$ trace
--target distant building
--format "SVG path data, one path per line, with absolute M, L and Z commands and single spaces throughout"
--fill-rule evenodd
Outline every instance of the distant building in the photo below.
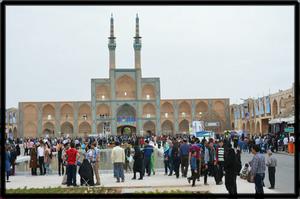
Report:
M 18 137 L 18 109 L 14 108 L 10 108 L 6 110 L 5 120 L 6 134 L 7 138 L 14 138 Z
M 234 104 L 230 106 L 231 114 L 230 113 L 231 123 L 231 128 L 237 130 L 242 130 L 246 131 L 251 134 L 255 135 L 260 135 L 274 132 L 272 128 L 271 124 L 278 124 L 278 128 L 281 128 L 279 124 L 282 123 L 290 124 L 294 124 L 295 104 L 294 87 L 294 83 L 293 86 L 286 90 L 280 90 L 276 93 L 271 94 L 257 99 L 250 98 L 246 100 L 243 104 Z M 282 128 L 280 131 L 284 131 Z M 277 128 L 276 126 L 273 128 Z
M 141 66 L 141 49 L 142 45 L 139 30 L 139 19 L 137 15 L 136 20 L 136 31 L 133 44 L 135 57 L 134 61 L 135 69 L 124 69 L 116 68 L 115 56 L 116 42 L 116 38 L 114 35 L 114 25 L 113 17 L 111 17 L 110 34 L 108 46 L 109 50 L 109 78 L 95 79 L 91 79 L 91 101 L 37 102 L 19 102 L 19 112 L 20 116 L 19 127 L 20 136 L 31 137 L 42 136 L 46 134 L 58 136 L 62 134 L 68 134 L 71 136 L 82 136 L 90 134 L 107 134 L 118 135 L 126 133 L 141 135 L 153 134 L 162 135 L 170 135 L 190 132 L 192 121 L 200 120 L 205 122 L 207 130 L 212 130 L 216 132 L 222 132 L 230 127 L 230 104 L 228 98 L 212 99 L 161 99 L 160 94 L 160 78 L 148 78 L 142 77 Z M 201 86 L 194 85 L 200 91 Z

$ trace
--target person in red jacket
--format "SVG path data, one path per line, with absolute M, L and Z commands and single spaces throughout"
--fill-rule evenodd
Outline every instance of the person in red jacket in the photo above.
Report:
M 67 186 L 72 186 L 70 185 L 77 186 L 76 181 L 76 174 L 77 160 L 79 159 L 80 155 L 76 149 L 75 148 L 74 149 L 75 145 L 73 141 L 70 145 L 71 148 L 68 149 L 65 154 L 64 159 L 65 160 L 67 161 L 67 171 L 66 169 L 67 175 Z

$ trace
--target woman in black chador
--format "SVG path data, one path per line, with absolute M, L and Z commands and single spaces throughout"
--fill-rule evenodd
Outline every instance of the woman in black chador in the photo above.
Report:
M 136 172 L 139 172 L 140 173 L 140 177 L 139 180 L 142 180 L 144 175 L 144 160 L 143 153 L 141 151 L 139 146 L 137 144 L 134 148 L 135 152 L 133 157 L 134 161 L 133 170 L 134 175 L 132 179 L 136 179 Z
M 79 171 L 81 186 L 83 185 L 87 185 L 94 186 L 93 169 L 89 161 L 85 158 L 80 166 Z

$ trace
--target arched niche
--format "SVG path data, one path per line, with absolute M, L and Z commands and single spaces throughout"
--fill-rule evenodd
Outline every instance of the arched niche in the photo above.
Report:
M 131 78 L 131 77 L 127 75 L 122 75 L 124 76 L 119 77 L 116 82 L 116 98 L 119 99 L 135 99 L 136 97 L 136 84 L 135 80 Z

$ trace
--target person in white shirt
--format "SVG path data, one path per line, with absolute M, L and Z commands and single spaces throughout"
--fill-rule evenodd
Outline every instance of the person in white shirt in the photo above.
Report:
M 258 136 L 255 140 L 255 144 L 258 145 L 260 144 L 260 138 Z
M 46 169 L 44 163 L 45 147 L 43 142 L 40 142 L 40 145 L 37 150 L 38 154 L 38 158 L 40 170 L 40 175 L 45 175 L 46 173 Z
M 294 143 L 295 139 L 294 141 L 294 136 L 290 136 L 289 141 L 290 143 Z
M 288 145 L 288 138 L 286 136 L 283 140 L 284 147 L 284 151 L 287 151 Z
M 115 143 L 116 146 L 112 149 L 111 158 L 113 164 L 114 172 L 114 177 L 118 180 L 115 182 L 120 183 L 120 177 L 123 183 L 125 180 L 124 172 L 125 156 L 125 151 L 124 149 L 120 147 L 120 143 L 121 142 L 117 141 Z

